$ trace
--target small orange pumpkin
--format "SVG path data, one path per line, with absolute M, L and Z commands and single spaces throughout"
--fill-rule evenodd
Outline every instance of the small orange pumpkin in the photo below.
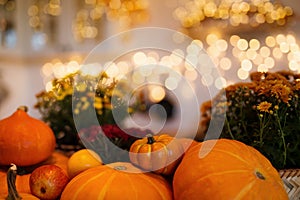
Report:
M 135 167 L 131 163 L 123 162 L 117 162 L 104 165 L 96 166 L 85 171 L 74 177 L 66 186 L 61 196 L 61 200 L 75 200 L 98 199 L 114 200 L 119 199 L 137 200 L 144 199 L 154 200 L 158 199 L 167 200 L 172 200 L 172 191 L 169 184 L 162 176 L 152 173 L 146 173 Z
M 0 121 L 0 165 L 9 165 L 14 162 L 18 166 L 27 166 L 36 164 L 41 162 L 47 159 L 51 155 L 55 148 L 56 143 L 54 134 L 50 127 L 45 123 L 28 115 L 26 107 L 20 107 L 10 116 Z
M 131 145 L 129 154 L 130 160 L 133 164 L 143 169 L 144 170 L 153 171 L 158 174 L 169 175 L 173 174 L 182 157 L 184 150 L 180 142 L 175 138 L 167 134 L 163 134 L 159 135 L 151 136 L 153 135 L 147 135 L 147 137 L 137 140 Z
M 26 170 L 30 172 L 38 166 L 49 164 L 54 164 L 60 167 L 65 170 L 66 173 L 67 171 L 67 167 L 68 157 L 61 153 L 56 151 L 52 153 L 52 154 L 47 160 L 43 162 L 33 166 L 25 167 L 25 171 Z M 23 175 L 18 175 L 16 179 L 16 187 L 17 191 L 24 193 L 30 193 L 29 180 L 31 173 L 27 173 Z M 7 194 L 7 187 L 6 174 L 7 174 L 6 170 L 2 169 L 4 170 L 0 170 L 0 194 L 5 193 L 3 194 Z
M 288 197 L 278 172 L 271 164 L 267 158 L 254 148 L 238 141 L 226 139 L 221 139 L 217 140 L 209 140 L 199 143 L 186 152 L 173 177 L 173 188 L 175 200 L 183 200 L 198 199 L 209 200 L 248 199 L 262 199 L 266 200 L 270 199 L 287 200 Z
M 29 200 L 39 200 L 39 198 L 38 198 L 33 195 L 29 193 L 19 193 L 16 188 L 15 183 L 16 182 L 17 170 L 16 165 L 12 165 L 8 170 L 6 176 L 6 177 L 9 187 L 6 192 L 7 193 L 0 193 L 0 200 L 22 200 L 20 199 Z

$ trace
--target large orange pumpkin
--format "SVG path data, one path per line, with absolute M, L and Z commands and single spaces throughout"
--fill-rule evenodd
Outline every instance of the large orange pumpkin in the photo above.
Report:
M 10 116 L 0 121 L 0 165 L 9 165 L 14 162 L 18 166 L 27 166 L 36 164 L 45 160 L 51 155 L 55 148 L 56 143 L 54 134 L 50 127 L 45 123 L 28 115 L 26 111 L 28 110 L 24 107 L 20 107 Z
M 61 153 L 54 151 L 51 156 L 45 161 L 36 165 L 28 167 L 25 167 L 25 170 L 27 170 L 30 172 L 22 175 L 18 175 L 16 179 L 16 187 L 17 191 L 24 193 L 30 193 L 29 180 L 31 173 L 30 173 L 33 169 L 39 166 L 49 164 L 54 164 L 60 167 L 65 170 L 66 174 L 67 172 L 67 167 L 68 157 Z M 2 169 L 1 171 L 0 169 L 0 194 L 7 194 L 7 189 L 6 172 L 7 174 L 6 170 Z
M 275 199 L 279 200 L 288 198 L 281 179 L 276 169 L 271 164 L 268 159 L 255 149 L 235 140 L 223 139 L 217 140 L 210 140 L 197 144 L 187 151 L 176 171 L 174 175 L 173 184 L 174 196 L 175 200 L 180 200 L 201 199 L 205 200 L 252 199 Z
M 133 164 L 143 169 L 143 170 L 154 171 L 155 173 L 167 175 L 173 174 L 182 157 L 184 150 L 182 144 L 175 138 L 167 134 L 154 135 L 156 136 L 148 135 L 147 137 L 137 140 L 131 145 L 129 154 L 130 160 Z
M 61 200 L 75 200 L 98 199 L 114 200 L 118 199 L 127 200 L 138 200 L 142 199 L 153 200 L 172 200 L 172 191 L 169 184 L 162 176 L 152 173 L 144 173 L 139 169 L 135 167 L 130 163 L 122 162 L 116 162 L 91 168 L 74 177 L 66 186 L 61 196 Z

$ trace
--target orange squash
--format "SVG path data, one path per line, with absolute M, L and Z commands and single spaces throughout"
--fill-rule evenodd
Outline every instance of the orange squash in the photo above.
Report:
M 30 193 L 29 182 L 29 180 L 30 174 L 25 174 L 23 175 L 18 175 L 16 179 L 16 187 L 17 191 L 21 192 L 22 193 Z M 7 173 L 6 171 L 2 169 L 0 172 L 0 186 L 1 184 L 0 190 L 0 194 L 4 194 L 7 195 L 8 187 L 7 189 L 6 173 Z
M 138 200 L 142 199 L 153 200 L 159 199 L 166 200 L 172 200 L 172 191 L 169 184 L 162 176 L 152 173 L 145 173 L 131 164 L 126 162 L 116 162 L 91 168 L 74 177 L 66 186 L 61 196 L 61 200 L 75 200 L 98 199 L 114 200 L 119 199 Z
M 159 135 L 154 135 L 156 136 L 148 135 L 147 137 L 137 140 L 131 145 L 129 154 L 130 160 L 133 164 L 145 170 L 149 171 L 153 171 L 158 174 L 169 175 L 173 174 L 182 157 L 184 153 L 183 147 L 179 141 L 175 138 L 167 134 L 163 134 Z
M 66 173 L 67 171 L 67 167 L 68 157 L 61 153 L 54 151 L 51 156 L 45 161 L 36 165 L 24 168 L 30 172 L 35 168 L 38 166 L 44 165 L 47 164 L 54 164 L 60 167 L 65 170 Z M 18 175 L 16 179 L 16 187 L 17 191 L 24 193 L 30 193 L 29 181 L 30 175 L 32 173 L 27 173 L 23 175 Z M 0 170 L 0 194 L 7 194 L 7 189 L 6 172 L 7 174 L 6 170 L 2 170 L 4 169 Z
M 10 116 L 0 121 L 0 165 L 9 165 L 14 162 L 18 166 L 27 166 L 36 164 L 45 160 L 51 155 L 55 148 L 56 143 L 54 134 L 50 127 L 45 123 L 28 115 L 26 107 L 20 107 Z
M 173 188 L 175 200 L 188 200 L 192 199 L 215 200 L 242 199 L 262 199 L 266 200 L 270 199 L 287 200 L 288 197 L 279 174 L 266 157 L 252 147 L 238 141 L 226 139 L 221 139 L 217 140 L 210 140 L 197 144 L 187 151 L 176 171 L 173 178 Z
M 38 200 L 40 199 L 36 197 L 29 193 L 19 193 L 16 188 L 15 185 L 17 173 L 17 169 L 15 165 L 12 165 L 8 170 L 6 176 L 6 177 L 9 187 L 6 192 L 7 193 L 0 193 L 0 200 L 22 200 L 20 199 L 27 200 Z
M 40 164 L 41 165 L 45 165 L 54 164 L 58 166 L 64 170 L 66 173 L 67 171 L 67 165 L 69 158 L 70 157 L 68 157 L 61 152 L 57 151 L 54 151 L 50 157 L 45 161 Z
M 40 200 L 40 199 L 29 193 L 21 193 L 18 195 L 22 198 L 20 199 L 7 199 L 7 195 L 1 194 L 0 192 L 0 200 Z

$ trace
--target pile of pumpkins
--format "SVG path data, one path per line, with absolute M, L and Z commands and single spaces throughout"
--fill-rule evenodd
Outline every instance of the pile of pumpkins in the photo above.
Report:
M 235 140 L 221 139 L 199 142 L 186 138 L 175 138 L 167 134 L 149 135 L 144 138 L 136 140 L 131 146 L 129 154 L 131 162 L 118 162 L 91 167 L 71 178 L 60 196 L 60 200 L 99 199 L 156 199 L 171 200 L 218 199 L 288 199 L 283 183 L 277 171 L 263 155 L 253 148 Z M 24 108 L 18 108 L 14 114 L 0 121 L 0 165 L 4 166 L 14 163 L 19 166 L 29 167 L 46 164 L 54 164 L 67 171 L 67 165 L 69 158 L 63 154 L 55 151 L 55 140 L 53 132 L 45 123 L 29 116 Z M 21 193 L 30 193 L 29 180 L 30 173 L 25 175 L 18 175 L 15 188 Z M 0 200 L 7 194 L 6 171 L 2 170 L 0 174 Z

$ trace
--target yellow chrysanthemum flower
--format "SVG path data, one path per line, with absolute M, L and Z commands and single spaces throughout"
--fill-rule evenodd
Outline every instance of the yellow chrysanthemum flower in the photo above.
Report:
M 269 109 L 271 108 L 272 104 L 266 101 L 262 102 L 257 106 L 257 108 L 258 110 L 262 112 L 268 112 L 269 114 L 270 110 Z

